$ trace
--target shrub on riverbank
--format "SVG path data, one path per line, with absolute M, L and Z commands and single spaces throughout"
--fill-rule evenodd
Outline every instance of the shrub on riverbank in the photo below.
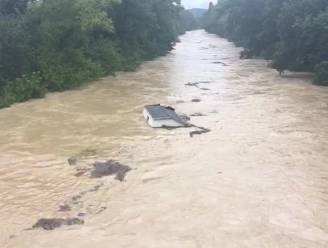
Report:
M 78 86 L 87 81 L 122 70 L 132 69 L 142 61 L 164 54 L 171 49 L 178 35 L 184 31 L 180 23 L 180 12 L 184 9 L 174 0 L 57 0 L 43 1 L 21 0 L 0 0 L 0 107 L 10 106 L 13 102 L 19 102 L 41 96 L 50 91 L 60 91 Z
M 328 61 L 326 61 L 321 63 L 315 67 L 315 82 L 320 85 L 323 85 L 328 86 Z
M 314 71 L 316 74 L 316 82 L 323 84 L 328 81 L 328 74 L 324 73 L 324 61 L 328 61 L 328 0 L 224 0 L 220 0 L 215 6 L 211 5 L 209 10 L 204 20 L 206 29 L 210 32 L 218 34 L 231 40 L 237 44 L 246 48 L 249 53 L 255 56 L 261 56 L 267 59 L 273 59 L 272 65 L 279 71 L 287 70 L 298 71 Z

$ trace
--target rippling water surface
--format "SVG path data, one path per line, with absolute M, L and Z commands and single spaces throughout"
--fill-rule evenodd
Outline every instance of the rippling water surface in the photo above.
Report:
M 123 73 L 99 80 L 80 89 L 48 95 L 45 99 L 29 101 L 0 111 L 0 247 L 109 247 L 249 247 L 328 247 L 328 88 L 311 85 L 310 77 L 303 74 L 289 73 L 282 78 L 262 60 L 239 60 L 239 49 L 225 40 L 201 31 L 192 31 L 183 36 L 172 52 L 165 56 L 145 63 L 135 72 Z M 166 130 L 148 128 L 141 115 L 143 105 L 160 102 L 172 105 L 181 113 L 189 115 L 202 114 L 191 118 L 191 123 L 212 129 L 210 133 L 190 138 L 188 129 Z M 92 179 L 86 174 L 77 176 L 77 168 L 91 166 L 93 161 L 115 159 L 133 168 L 123 183 L 110 178 Z M 73 217 L 81 215 L 86 223 L 82 226 L 64 227 L 53 231 L 27 230 L 40 218 Z M 72 156 L 78 158 L 78 166 L 68 166 L 67 159 Z M 71 210 L 66 212 L 57 211 L 62 204 L 70 205 Z M 187 82 L 203 82 L 196 87 L 186 86 Z M 99 190 L 91 191 L 95 186 L 99 186 Z M 200 98 L 200 103 L 191 101 Z

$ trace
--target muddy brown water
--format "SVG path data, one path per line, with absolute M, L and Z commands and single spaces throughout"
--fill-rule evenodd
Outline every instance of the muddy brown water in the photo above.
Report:
M 239 48 L 225 40 L 200 30 L 185 34 L 172 52 L 165 56 L 145 63 L 136 72 L 120 73 L 115 77 L 104 78 L 78 89 L 61 93 L 49 94 L 45 99 L 29 101 L 0 111 L 0 247 L 182 247 L 186 248 L 213 247 L 310 247 L 328 247 L 328 89 L 313 85 L 308 75 L 290 73 L 281 78 L 277 72 L 268 68 L 265 60 L 239 60 Z M 189 138 L 190 129 L 165 130 L 148 128 L 141 115 L 143 105 L 160 102 L 175 106 L 178 112 L 191 115 L 191 123 L 211 129 L 210 133 Z M 93 179 L 84 173 L 77 177 L 76 166 L 68 166 L 67 158 L 78 157 L 78 166 L 90 166 L 94 161 L 118 160 L 134 169 L 128 173 L 124 182 L 120 182 L 111 177 Z M 51 231 L 27 230 L 41 218 L 72 218 L 80 215 L 86 223 L 82 226 L 68 226 Z M 200 81 L 204 83 L 194 87 L 184 85 Z M 70 205 L 67 211 L 59 211 L 61 205 Z M 191 101 L 200 98 L 200 103 Z

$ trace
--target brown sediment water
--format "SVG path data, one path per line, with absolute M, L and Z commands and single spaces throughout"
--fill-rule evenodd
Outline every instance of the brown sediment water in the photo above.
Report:
M 263 60 L 239 60 L 239 49 L 226 40 L 199 30 L 183 35 L 173 51 L 167 55 L 143 64 L 136 72 L 120 73 L 115 77 L 103 78 L 80 89 L 49 95 L 44 99 L 30 101 L 0 111 L 0 247 L 152 247 L 215 248 L 266 247 L 270 248 L 301 247 L 328 247 L 328 88 L 312 85 L 310 77 L 302 74 L 290 73 L 282 77 L 275 71 L 267 67 L 268 62 Z M 141 114 L 144 105 L 160 102 L 174 106 L 178 112 L 190 115 L 193 124 L 211 129 L 211 132 L 189 138 L 190 129 L 163 130 L 148 128 Z M 91 165 L 96 161 L 116 160 L 132 168 L 122 183 L 112 177 L 90 178 L 87 173 L 76 176 L 76 166 L 70 166 L 66 160 L 76 156 L 78 164 Z M 84 219 L 84 225 L 66 226 L 51 231 L 29 230 L 40 218 L 70 218 L 78 216 Z M 202 82 L 195 87 L 185 84 Z

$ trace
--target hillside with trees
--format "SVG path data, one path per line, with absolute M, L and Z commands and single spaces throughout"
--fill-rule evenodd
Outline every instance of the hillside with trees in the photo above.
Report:
M 202 18 L 203 16 L 207 11 L 206 9 L 198 8 L 194 8 L 187 10 L 192 13 L 195 18 Z
M 245 48 L 243 56 L 247 57 L 258 56 L 273 60 L 272 66 L 280 72 L 285 70 L 298 71 L 309 71 L 315 73 L 315 82 L 322 85 L 328 85 L 328 0 L 219 0 L 216 5 L 211 4 L 205 18 L 204 24 L 207 31 L 215 33 L 228 39 Z
M 56 91 L 61 91 L 78 86 L 87 81 L 111 74 L 119 70 L 130 70 L 143 61 L 164 54 L 172 48 L 179 34 L 185 31 L 181 19 L 182 8 L 179 0 L 46 0 L 0 0 L 0 107 L 10 106 L 12 103 L 24 101 L 33 98 L 43 97 L 47 92 Z
M 198 21 L 193 14 L 193 13 L 188 10 L 184 10 L 180 12 L 180 19 L 181 25 L 183 29 L 184 30 L 188 31 L 196 29 L 200 26 L 199 25 Z

